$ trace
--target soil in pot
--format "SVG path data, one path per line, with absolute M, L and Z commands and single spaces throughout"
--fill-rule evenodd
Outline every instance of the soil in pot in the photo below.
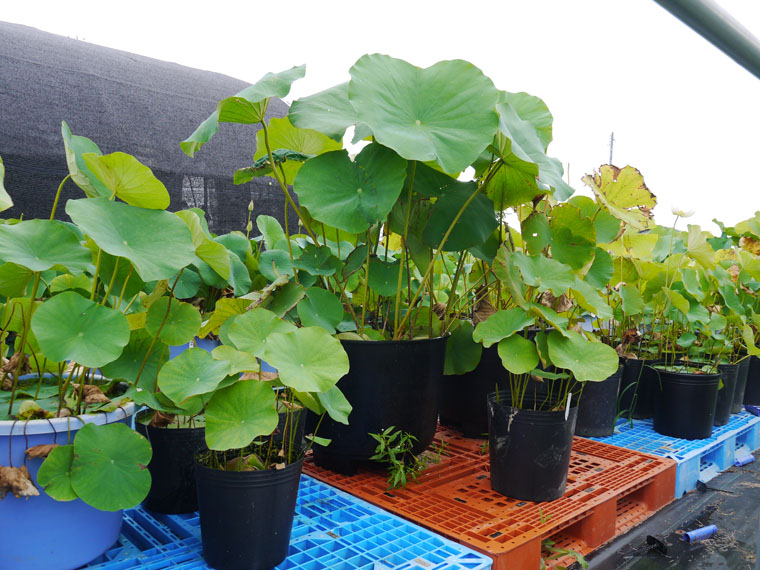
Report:
M 575 435 L 586 437 L 605 437 L 613 434 L 617 411 L 618 394 L 623 370 L 622 364 L 614 375 L 601 382 L 584 382 L 581 394 L 578 403 L 578 408 Z
M 469 373 L 458 375 L 444 375 L 441 387 L 440 424 L 454 426 L 462 431 L 465 437 L 474 438 L 486 438 L 488 434 L 488 420 L 486 400 L 489 392 L 506 389 L 508 380 L 508 373 L 504 367 L 498 354 L 497 344 L 487 348 L 483 349 L 481 359 L 477 367 Z
M 532 502 L 553 501 L 565 493 L 577 412 L 577 407 L 555 411 L 537 411 L 512 407 L 509 392 L 488 394 L 490 473 L 492 489 L 508 497 Z M 534 402 L 526 398 L 523 403 L 526 408 L 532 407 Z
M 760 405 L 760 359 L 756 356 L 751 356 L 749 360 L 748 372 L 743 402 L 745 404 L 756 405 Z
M 742 408 L 749 370 L 750 358 L 745 355 L 738 363 L 737 379 L 731 413 L 735 414 L 740 413 Z
M 337 385 L 352 406 L 348 425 L 338 423 L 325 416 L 316 435 L 332 440 L 328 447 L 314 446 L 314 460 L 317 465 L 348 475 L 355 474 L 359 462 L 369 460 L 374 454 L 378 442 L 368 434 L 377 434 L 392 426 L 417 438 L 411 453 L 418 454 L 430 445 L 434 437 L 438 421 L 440 384 L 442 379 L 446 345 L 446 337 L 428 339 L 393 341 L 364 341 L 342 340 L 342 344 L 348 355 L 350 366 L 349 373 L 339 380 Z
M 695 373 L 678 371 L 683 367 L 668 367 L 668 369 L 654 368 L 659 378 L 659 390 L 656 395 L 653 427 L 658 433 L 672 437 L 686 439 L 703 439 L 711 436 L 719 387 L 720 374 Z
M 303 459 L 294 462 L 281 469 L 272 469 L 249 471 L 232 471 L 209 467 L 208 462 L 199 454 L 196 470 L 199 510 L 204 558 L 212 568 L 227 570 L 262 570 L 269 569 L 279 564 L 287 557 Z
M 718 367 L 720 374 L 722 386 L 718 392 L 715 415 L 713 425 L 718 426 L 726 425 L 729 421 L 731 415 L 737 381 L 738 369 L 738 364 L 719 364 Z
M 198 508 L 194 469 L 194 457 L 197 452 L 206 448 L 205 431 L 202 420 L 195 422 L 196 427 L 180 427 L 175 424 L 163 427 L 141 424 L 138 417 L 134 428 L 150 441 L 154 453 L 148 466 L 152 479 L 150 491 L 142 504 L 146 508 L 157 513 L 170 514 L 177 514 L 193 512 Z
M 657 376 L 651 365 L 659 361 L 651 359 L 624 359 L 618 402 L 618 414 L 626 418 L 641 419 L 651 418 L 653 414 L 654 396 L 657 385 Z

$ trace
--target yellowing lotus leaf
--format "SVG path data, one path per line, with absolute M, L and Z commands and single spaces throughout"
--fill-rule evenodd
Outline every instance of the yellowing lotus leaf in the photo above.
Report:
M 586 175 L 582 181 L 591 188 L 602 207 L 615 217 L 635 228 L 640 230 L 649 228 L 650 222 L 653 218 L 652 210 L 656 204 L 656 198 L 647 187 L 640 172 L 635 168 L 628 166 L 621 169 L 612 165 L 603 165 L 592 175 Z

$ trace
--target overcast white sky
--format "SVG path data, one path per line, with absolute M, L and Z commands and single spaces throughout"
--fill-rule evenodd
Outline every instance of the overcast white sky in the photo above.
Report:
M 253 83 L 263 74 L 306 63 L 308 75 L 294 85 L 291 99 L 310 94 L 348 79 L 348 69 L 363 53 L 385 53 L 424 67 L 443 59 L 464 58 L 481 68 L 503 90 L 528 92 L 545 100 L 554 116 L 554 140 L 548 152 L 569 166 L 569 183 L 578 190 L 584 187 L 579 178 L 608 161 L 610 132 L 615 132 L 613 164 L 637 166 L 657 198 L 656 221 L 667 226 L 672 223 L 671 205 L 697 210 L 690 222 L 717 233 L 712 217 L 732 225 L 760 210 L 760 180 L 756 168 L 760 158 L 760 81 L 651 0 L 550 0 L 454 1 L 386 0 L 382 2 L 291 0 L 286 2 L 232 1 L 203 2 L 147 1 L 31 1 L 3 2 L 0 18 L 93 43 L 222 73 Z M 760 3 L 755 0 L 718 0 L 722 7 L 760 37 Z

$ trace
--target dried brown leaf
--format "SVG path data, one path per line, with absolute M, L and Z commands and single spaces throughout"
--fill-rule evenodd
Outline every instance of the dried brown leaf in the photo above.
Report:
M 258 372 L 247 372 L 242 374 L 240 380 L 251 380 L 272 381 L 278 378 L 278 374 L 273 372 L 263 371 L 259 374 Z
M 160 411 L 156 411 L 150 423 L 151 427 L 161 428 L 165 427 L 173 422 L 175 418 L 174 414 L 165 413 Z
M 30 458 L 46 458 L 54 448 L 59 447 L 59 444 L 42 444 L 31 447 L 25 450 L 25 454 Z
M 17 498 L 33 496 L 38 496 L 39 492 L 32 480 L 28 469 L 24 466 L 16 468 L 0 466 L 0 499 L 4 498 L 7 492 L 11 492 Z

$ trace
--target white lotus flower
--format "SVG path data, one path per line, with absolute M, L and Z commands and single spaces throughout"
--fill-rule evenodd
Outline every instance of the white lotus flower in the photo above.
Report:
M 676 206 L 672 206 L 671 210 L 673 214 L 679 217 L 683 218 L 687 218 L 693 216 L 696 210 L 690 209 L 682 209 Z

